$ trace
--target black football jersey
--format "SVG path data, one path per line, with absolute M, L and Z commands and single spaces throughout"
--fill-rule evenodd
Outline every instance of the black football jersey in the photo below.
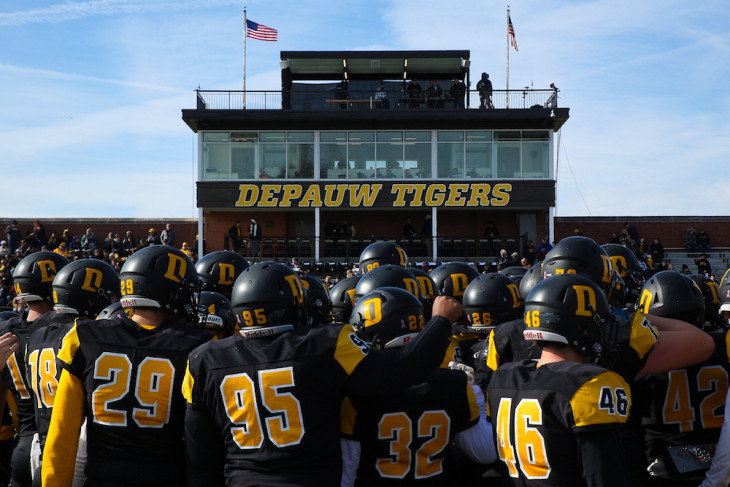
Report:
M 629 384 L 633 383 L 638 373 L 644 366 L 649 354 L 653 349 L 659 334 L 657 330 L 640 311 L 633 311 L 629 313 L 625 310 L 617 309 L 611 311 L 612 319 L 609 325 L 605 326 L 602 332 L 604 336 L 604 346 L 603 363 L 606 367 L 622 376 Z
M 370 350 L 349 325 L 339 326 L 326 325 L 311 329 L 297 329 L 273 336 L 257 338 L 232 337 L 208 343 L 191 353 L 183 392 L 191 407 L 203 409 L 211 419 L 224 447 L 226 480 L 228 485 L 245 486 L 308 486 L 339 485 L 341 478 L 341 455 L 339 445 L 339 417 L 341 405 L 348 392 L 349 377 Z M 197 442 L 189 442 L 187 455 L 204 456 L 193 451 Z
M 212 338 L 206 331 L 171 322 L 165 322 L 152 329 L 145 329 L 125 316 L 106 320 L 78 320 L 65 337 L 58 358 L 58 364 L 82 382 L 85 394 L 85 411 L 87 422 L 87 461 L 85 473 L 88 479 L 113 479 L 121 485 L 183 485 L 185 473 L 183 438 L 183 425 L 185 405 L 181 392 L 188 352 Z
M 642 375 L 638 378 L 635 396 L 640 397 L 647 407 L 643 408 L 642 422 L 645 432 L 647 452 L 650 457 L 657 457 L 663 450 L 663 445 L 675 445 L 717 442 L 724 418 L 724 409 L 728 388 L 728 378 L 730 374 L 730 357 L 728 350 L 729 332 L 719 331 L 711 333 L 716 345 L 715 351 L 709 359 L 699 364 L 662 373 Z
M 584 478 L 607 475 L 605 471 L 597 475 L 594 470 L 606 465 L 591 458 L 589 454 L 612 455 L 620 450 L 621 434 L 610 435 L 617 442 L 612 451 L 603 452 L 606 446 L 595 442 L 596 435 L 604 435 L 608 430 L 625 431 L 631 404 L 631 392 L 626 382 L 617 374 L 597 365 L 566 361 L 546 364 L 538 367 L 535 361 L 505 363 L 496 370 L 488 386 L 488 414 L 495 429 L 498 453 L 513 486 L 585 486 Z M 581 450 L 581 435 L 591 435 L 593 440 L 586 442 L 595 449 Z M 615 478 L 606 478 L 604 482 L 595 485 L 627 485 Z M 627 472 L 615 472 L 617 476 Z
M 361 453 L 356 486 L 418 485 L 423 486 L 447 485 L 453 474 L 448 445 L 456 434 L 476 424 L 479 418 L 479 411 L 473 389 L 467 384 L 465 374 L 459 371 L 436 369 L 430 375 L 427 381 L 410 387 L 398 396 L 374 399 L 349 396 L 344 402 L 341 420 L 343 436 L 359 442 L 361 446 Z
M 489 335 L 486 348 L 487 352 L 486 363 L 487 367 L 493 371 L 497 369 L 503 363 L 520 361 L 528 359 L 539 359 L 541 352 L 540 347 L 524 339 L 523 332 L 527 327 L 522 319 L 518 319 L 498 325 Z
M 19 425 L 19 432 L 21 436 L 32 435 L 36 433 L 35 416 L 35 401 L 32 395 L 31 387 L 26 374 L 26 362 L 25 352 L 30 337 L 34 332 L 60 320 L 64 322 L 69 320 L 66 316 L 53 311 L 49 311 L 31 322 L 27 322 L 21 317 L 14 317 L 0 325 L 0 335 L 10 332 L 17 336 L 18 349 L 6 360 L 6 366 L 1 375 L 4 383 L 13 395 L 17 406 L 17 413 Z
M 25 372 L 35 408 L 35 423 L 42 449 L 45 442 L 50 423 L 51 415 L 60 376 L 62 368 L 56 366 L 56 360 L 63 339 L 73 325 L 73 319 L 67 315 L 59 314 L 59 319 L 50 325 L 42 327 L 31 334 L 27 344 L 25 356 L 26 370 Z

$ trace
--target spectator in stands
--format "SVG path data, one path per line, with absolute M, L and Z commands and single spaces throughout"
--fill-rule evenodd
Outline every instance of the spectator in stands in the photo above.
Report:
M 710 235 L 702 228 L 700 228 L 697 234 L 697 250 L 705 252 L 710 252 L 711 250 L 710 239 Z
M 65 242 L 67 247 L 68 249 L 72 240 L 72 236 L 70 233 L 69 229 L 64 229 L 60 241 Z
M 697 240 L 697 236 L 696 232 L 694 228 L 691 227 L 687 229 L 684 238 L 684 242 L 687 252 L 693 252 L 696 250 Z
M 33 233 L 36 239 L 37 243 L 37 247 L 40 248 L 45 245 L 47 245 L 47 235 L 45 229 L 45 227 L 41 224 L 39 220 L 34 220 Z
M 7 226 L 5 230 L 6 235 L 6 239 L 10 248 L 11 253 L 14 253 L 17 248 L 19 247 L 21 238 L 21 233 L 18 224 L 17 220 L 13 220 L 12 223 Z
M 456 78 L 454 80 L 454 84 L 450 87 L 449 92 L 450 97 L 454 100 L 455 104 L 455 108 L 465 108 L 465 101 L 466 87 L 460 79 Z
M 11 252 L 10 248 L 6 240 L 2 240 L 1 242 L 0 240 L 0 258 L 2 258 L 8 256 Z
M 120 235 L 115 233 L 112 240 L 109 250 L 111 254 L 116 254 L 120 256 L 124 255 L 125 251 L 124 245 Z
M 243 242 L 243 231 L 241 225 L 240 220 L 236 220 L 236 222 L 229 228 L 228 233 L 229 241 L 233 251 L 238 252 L 242 246 Z
M 650 246 L 650 255 L 655 267 L 656 268 L 664 259 L 665 254 L 663 245 L 659 238 L 654 238 L 653 242 Z
M 407 86 L 406 91 L 410 108 L 416 108 L 420 106 L 422 101 L 422 89 L 420 85 L 415 79 L 412 79 L 410 84 Z
M 491 100 L 493 89 L 492 84 L 487 73 L 482 73 L 481 78 L 477 83 L 476 88 L 479 93 L 480 99 L 480 108 L 490 108 L 488 109 L 494 108 Z
M 340 229 L 340 234 L 347 237 L 351 237 L 355 236 L 356 232 L 354 225 L 351 224 L 348 219 L 344 219 L 343 223 Z
M 51 234 L 48 240 L 47 244 L 48 250 L 52 251 L 56 249 L 58 246 L 60 242 L 60 240 L 56 233 L 57 232 L 51 232 Z
M 129 255 L 135 251 L 138 247 L 138 243 L 136 238 L 130 230 L 127 230 L 124 239 L 122 240 L 123 248 L 123 255 Z
M 389 101 L 387 97 L 387 93 L 383 84 L 381 84 L 379 88 L 376 92 L 374 98 L 376 101 L 376 108 L 389 108 Z
M 402 229 L 404 238 L 405 237 L 413 237 L 417 235 L 415 228 L 412 223 L 412 219 L 411 218 L 407 218 L 406 222 Z
M 707 258 L 707 254 L 703 252 L 698 259 L 694 260 L 698 268 L 698 274 L 703 275 L 710 277 L 712 274 L 711 269 L 711 265 Z
M 65 242 L 61 242 L 58 247 L 53 251 L 64 257 L 68 257 L 69 253 Z
M 639 233 L 635 227 L 628 222 L 624 222 L 624 227 L 629 238 L 628 245 L 634 247 L 638 245 L 639 237 Z
M 658 272 L 666 270 L 669 270 L 669 268 L 666 262 L 667 261 L 663 259 L 654 264 L 654 269 L 657 273 Z
M 299 262 L 297 257 L 293 257 L 290 263 L 290 267 L 294 270 L 298 272 L 301 271 L 300 263 Z
M 262 237 L 262 229 L 261 227 L 254 218 L 250 218 L 250 224 L 248 230 L 250 238 L 250 256 L 255 258 L 260 257 L 260 241 Z
M 427 89 L 428 107 L 431 108 L 439 108 L 443 106 L 442 95 L 443 97 L 443 92 L 441 88 L 436 80 L 432 80 L 431 86 Z
M 114 232 L 108 232 L 107 236 L 104 240 L 104 244 L 101 248 L 106 250 L 111 251 L 111 248 L 114 237 Z
M 176 238 L 175 232 L 172 228 L 170 223 L 167 223 L 165 227 L 160 236 L 160 239 L 163 245 L 167 245 L 174 246 Z
M 620 239 L 617 233 L 613 232 L 615 233 L 612 233 L 608 243 L 613 244 L 621 244 Z
M 499 231 L 496 226 L 495 227 L 494 221 L 489 221 L 484 233 L 484 236 L 489 237 L 495 237 L 499 236 Z
M 85 233 L 81 239 L 81 249 L 88 251 L 92 251 L 96 249 L 98 244 L 98 241 L 96 236 L 93 232 L 91 228 L 87 228 Z
M 531 264 L 529 263 L 527 258 L 523 257 L 521 260 L 520 265 L 525 268 L 528 269 L 531 267 Z
M 546 237 L 543 237 L 540 244 L 537 249 L 537 261 L 542 262 L 549 251 L 552 249 L 552 245 L 548 241 Z
M 534 265 L 537 260 L 537 251 L 535 246 L 532 240 L 527 240 L 524 247 L 523 252 L 523 256 L 527 261 L 530 266 Z
M 331 290 L 334 285 L 334 283 L 331 278 L 331 276 L 327 275 L 324 280 L 324 284 L 327 289 L 327 290 Z
M 0 278 L 0 306 L 11 306 L 16 294 L 13 286 L 13 282 L 12 278 L 9 273 L 3 272 Z
M 337 85 L 335 97 L 336 95 L 337 100 L 349 100 L 348 86 L 347 82 L 344 80 Z M 345 110 L 347 107 L 347 101 L 339 104 L 340 109 Z
M 154 245 L 158 245 L 162 243 L 154 228 L 150 228 L 148 232 L 148 236 L 145 241 L 143 245 L 144 246 Z
M 499 271 L 503 269 L 511 266 L 511 260 L 507 253 L 506 249 L 501 249 L 497 265 Z
M 68 247 L 69 252 L 76 253 L 80 252 L 82 249 L 81 243 L 79 237 L 75 235 L 74 237 L 73 235 L 71 242 Z
M 422 226 L 421 230 L 421 234 L 423 242 L 426 247 L 427 251 L 427 256 L 433 256 L 432 247 L 433 239 L 431 215 L 427 214 Z
M 187 242 L 183 242 L 182 246 L 181 247 L 181 251 L 186 254 L 189 258 L 195 262 L 197 260 L 197 256 L 194 255 L 192 250 L 188 244 Z
M 650 245 L 646 242 L 644 237 L 641 237 L 638 241 L 636 251 L 637 259 L 645 261 L 650 257 Z

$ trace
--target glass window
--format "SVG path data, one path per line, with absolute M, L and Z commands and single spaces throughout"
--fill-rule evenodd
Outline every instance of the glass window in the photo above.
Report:
M 227 143 L 207 143 L 203 145 L 203 179 L 228 179 L 230 171 L 230 145 Z
M 403 165 L 405 178 L 431 178 L 431 143 L 406 143 L 404 147 L 404 158 Z
M 460 131 L 455 131 L 443 132 L 439 131 L 436 139 L 440 142 L 445 141 L 443 142 L 452 141 L 459 142 L 464 140 L 464 133 Z
M 377 143 L 377 157 L 376 166 L 378 178 L 403 178 L 403 143 Z
M 377 142 L 400 142 L 403 140 L 403 136 L 402 132 L 384 132 L 380 131 L 382 132 L 377 132 Z
M 257 144 L 252 143 L 231 143 L 231 179 L 254 179 L 256 174 L 256 150 Z
M 262 143 L 260 146 L 259 179 L 282 178 L 286 177 L 286 144 L 270 144 Z
M 286 142 L 286 136 L 285 132 L 260 132 L 260 142 Z
M 347 142 L 347 132 L 320 132 L 320 142 Z
M 464 178 L 464 143 L 438 143 L 438 178 Z
M 230 137 L 232 142 L 251 142 L 255 143 L 258 139 L 258 134 L 254 132 L 253 133 L 239 132 L 232 132 Z
M 348 147 L 349 171 L 348 177 L 353 179 L 374 178 L 375 174 L 375 143 L 350 143 Z
M 287 134 L 288 142 L 314 142 L 314 132 L 290 132 Z
M 492 178 L 492 155 L 491 153 L 492 143 L 468 143 L 465 148 L 466 174 L 467 178 Z
M 311 179 L 314 175 L 314 148 L 313 144 L 294 144 L 290 143 L 288 146 L 288 164 L 287 177 L 297 179 Z
M 344 142 L 339 144 L 325 143 L 320 145 L 320 177 L 323 179 L 345 179 L 347 176 L 347 146 Z
M 522 149 L 522 165 L 523 169 L 522 178 L 549 178 L 549 144 L 546 142 L 523 142 Z
M 374 142 L 374 132 L 349 132 L 349 142 Z
M 521 136 L 519 131 L 502 131 L 498 132 L 494 132 L 494 136 L 495 140 L 501 141 L 516 140 L 514 141 L 520 140 Z
M 467 131 L 466 134 L 466 140 L 475 142 L 482 141 L 492 141 L 492 132 L 486 131 Z
M 427 131 L 419 131 L 415 132 L 405 132 L 405 142 L 430 142 L 431 138 L 431 132 Z
M 549 140 L 549 131 L 522 131 L 522 140 Z
M 520 142 L 504 142 L 496 144 L 496 172 L 495 177 L 500 178 L 521 178 L 520 163 Z
M 229 134 L 226 132 L 207 132 L 203 134 L 203 142 L 229 142 Z

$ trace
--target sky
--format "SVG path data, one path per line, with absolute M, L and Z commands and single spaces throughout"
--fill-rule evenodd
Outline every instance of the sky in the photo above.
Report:
M 195 108 L 195 90 L 241 90 L 243 74 L 243 2 L 226 0 L 101 0 L 81 1 L 5 0 L 0 7 L 0 95 L 1 218 L 196 218 L 194 187 L 197 137 L 181 119 L 181 109 Z M 513 0 L 509 5 L 519 51 L 510 51 L 509 88 L 528 86 L 545 89 L 553 82 L 560 88 L 560 107 L 570 107 L 570 118 L 559 133 L 556 216 L 704 216 L 728 214 L 730 173 L 730 1 L 714 0 L 700 2 L 599 0 L 542 2 Z M 485 70 L 497 90 L 506 87 L 506 4 L 487 0 L 361 0 L 337 1 L 252 0 L 246 3 L 248 19 L 278 29 L 279 42 L 247 41 L 247 90 L 280 90 L 279 50 L 419 50 L 470 49 L 473 84 Z

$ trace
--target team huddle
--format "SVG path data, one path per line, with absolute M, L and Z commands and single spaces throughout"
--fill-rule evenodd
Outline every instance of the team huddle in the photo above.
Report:
M 24 313 L 0 315 L 0 366 L 2 370 L 0 445 L 0 471 L 9 471 L 10 486 L 262 486 L 509 485 L 522 486 L 727 485 L 730 480 L 730 427 L 723 428 L 730 363 L 727 328 L 730 311 L 730 283 L 666 270 L 646 278 L 633 252 L 619 245 L 600 246 L 589 238 L 576 236 L 563 239 L 536 266 L 483 274 L 464 262 L 445 263 L 428 272 L 409 266 L 405 251 L 393 242 L 375 242 L 360 255 L 360 275 L 344 279 L 328 291 L 321 280 L 277 262 L 250 263 L 233 251 L 211 252 L 194 264 L 184 253 L 169 246 L 150 246 L 130 255 L 119 274 L 102 260 L 84 259 L 71 262 L 54 252 L 37 252 L 22 259 L 12 276 Z

